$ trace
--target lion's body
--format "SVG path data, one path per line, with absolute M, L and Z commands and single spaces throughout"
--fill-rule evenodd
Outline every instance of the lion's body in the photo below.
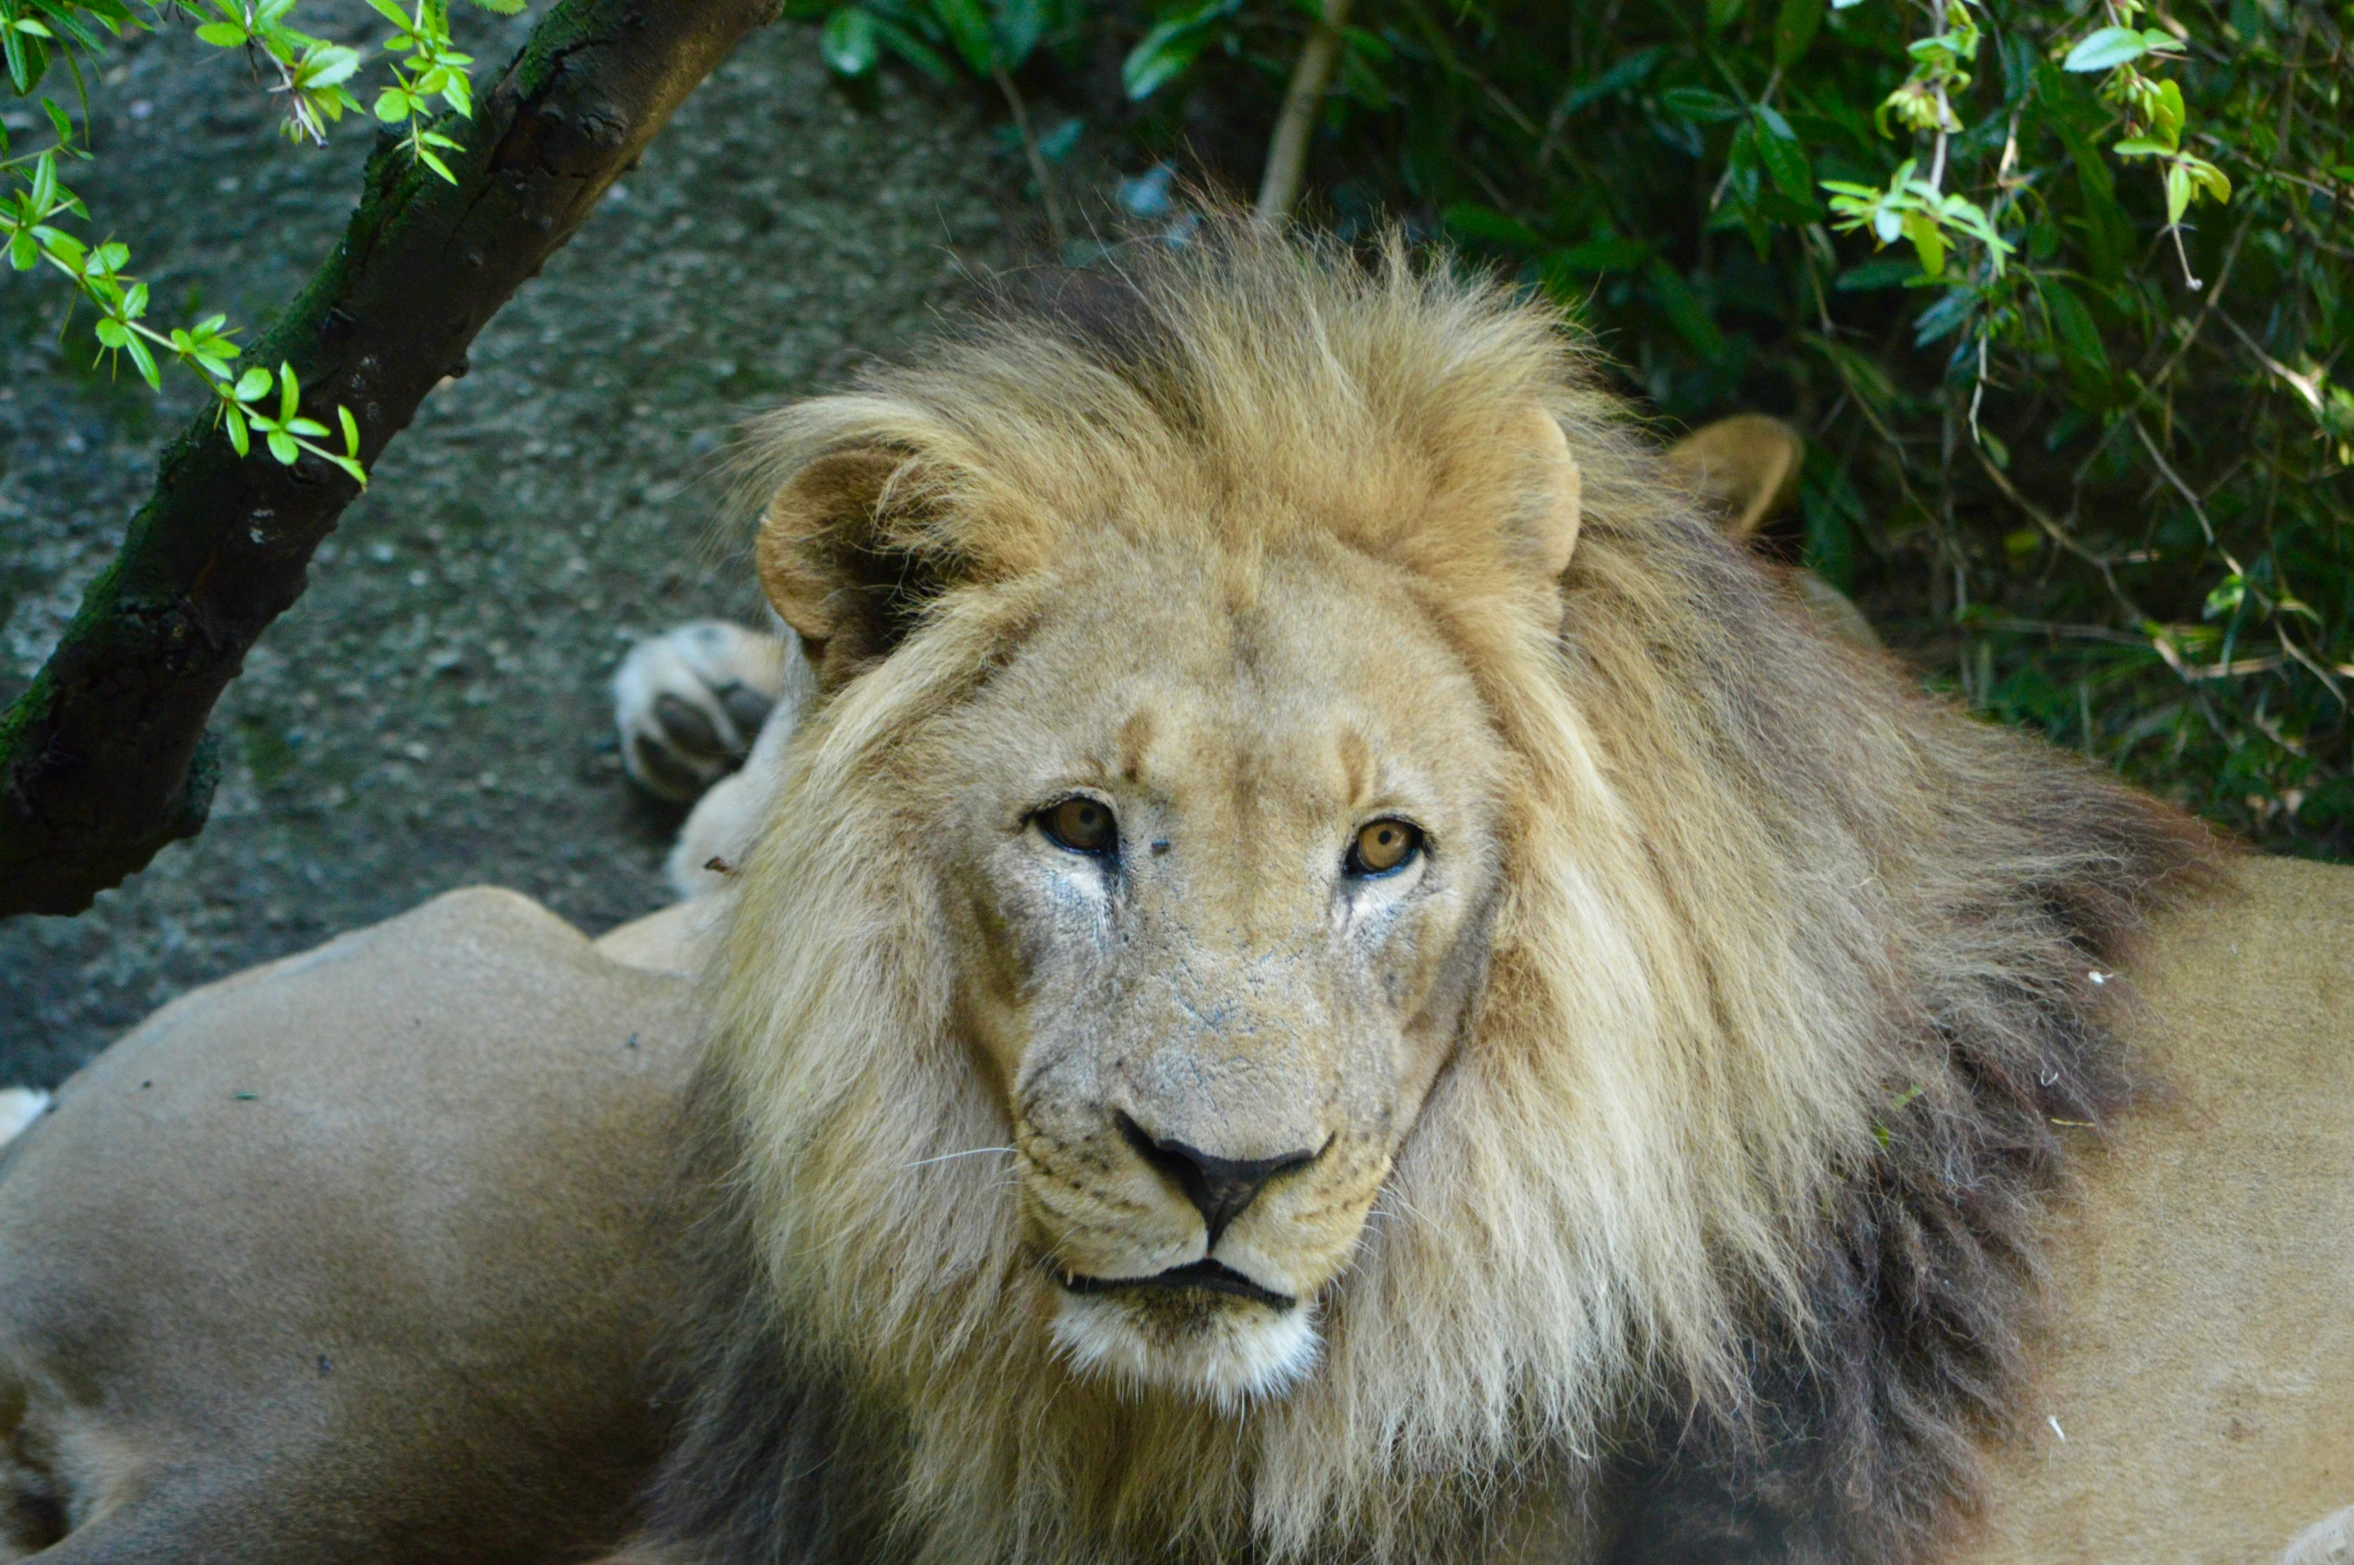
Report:
M 1987 1536 L 1966 1558 L 1976 1565 L 2138 1560 L 2200 1565 L 2268 1562 L 2301 1526 L 2354 1504 L 2354 869 L 2254 860 L 2243 869 L 2244 890 L 2161 926 L 2136 974 L 2146 1012 L 2127 1028 L 2141 1094 L 2107 1146 L 2083 1148 L 2081 1190 L 2048 1227 L 2049 1316 L 2016 1438 L 1998 1452 Z
M 42 1561 L 219 1565 L 411 1565 L 424 1561 L 533 1565 L 612 1541 L 660 1440 L 648 1348 L 670 1285 L 654 1219 L 688 1055 L 684 980 L 611 961 L 555 916 L 514 893 L 473 891 L 182 997 L 78 1073 L 0 1162 L 0 1561 L 66 1536 Z

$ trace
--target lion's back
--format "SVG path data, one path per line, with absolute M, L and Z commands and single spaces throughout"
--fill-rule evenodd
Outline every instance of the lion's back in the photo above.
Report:
M 668 1137 L 689 1057 L 685 981 L 615 960 L 554 915 L 510 891 L 456 891 L 391 921 L 183 996 L 86 1067 L 0 1163 L 0 1562 L 72 1530 L 75 1559 L 488 1560 L 543 1558 L 609 1540 L 660 1439 L 646 1357 L 669 1291 L 659 1234 Z
M 2054 1225 L 2048 1250 L 2053 1316 L 2038 1378 L 2027 1394 L 2032 1430 L 2000 1455 L 1987 1539 L 1970 1557 L 1984 1565 L 2147 1559 L 2206 1565 L 2269 1561 L 2303 1526 L 2354 1501 L 2354 869 L 2254 858 L 2238 867 L 2238 893 L 2196 904 L 2160 925 L 2138 967 L 2144 1009 L 2127 1027 L 2146 1090 L 2105 1149 L 2086 1144 L 2082 1196 Z

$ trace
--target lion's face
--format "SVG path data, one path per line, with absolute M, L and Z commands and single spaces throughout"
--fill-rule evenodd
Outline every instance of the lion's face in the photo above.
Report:
M 947 818 L 930 824 L 954 849 L 946 877 L 962 987 L 957 1004 L 1013 1126 L 1022 1225 L 1057 1342 L 1079 1368 L 1226 1401 L 1285 1389 L 1317 1358 L 1316 1296 L 1342 1270 L 1484 973 L 1488 913 L 1498 879 L 1497 808 L 1506 758 L 1466 673 L 1392 568 L 1332 544 L 1254 565 L 1249 583 L 1215 556 L 1131 554 L 1087 562 L 1081 580 L 974 699 L 931 735 L 939 775 L 961 778 Z

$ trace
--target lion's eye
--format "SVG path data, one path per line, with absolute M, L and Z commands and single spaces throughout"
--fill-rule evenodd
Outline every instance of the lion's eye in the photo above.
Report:
M 1110 854 L 1117 845 L 1117 826 L 1111 810 L 1101 802 L 1084 796 L 1073 796 L 1040 811 L 1036 818 L 1043 833 L 1058 846 L 1073 852 L 1101 856 Z
M 1381 876 L 1397 871 L 1409 863 L 1423 848 L 1423 832 L 1411 823 L 1395 819 L 1384 819 L 1370 823 L 1360 829 L 1346 857 L 1345 868 L 1349 874 L 1361 877 Z

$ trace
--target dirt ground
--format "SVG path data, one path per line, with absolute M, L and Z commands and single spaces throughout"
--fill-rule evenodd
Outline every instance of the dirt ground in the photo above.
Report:
M 445 889 L 478 882 L 519 887 L 594 932 L 660 905 L 658 862 L 676 817 L 632 796 L 610 739 L 606 679 L 632 639 L 689 617 L 754 614 L 757 600 L 739 541 L 713 535 L 714 457 L 747 410 L 839 380 L 858 355 L 898 347 L 1008 253 L 1003 234 L 1026 221 L 1007 154 L 971 101 L 901 81 L 845 92 L 821 68 L 813 29 L 784 25 L 759 33 L 697 93 L 566 250 L 480 336 L 469 375 L 434 395 L 315 561 L 307 595 L 267 633 L 213 717 L 226 764 L 209 826 L 78 918 L 0 922 L 0 1083 L 53 1084 L 135 1020 L 186 988 L 393 914 Z M 290 149 L 271 134 L 275 110 L 233 59 L 177 31 L 120 49 L 92 95 L 102 160 L 75 183 L 175 322 L 218 308 L 253 326 L 293 291 L 342 229 L 371 131 L 348 119 L 325 150 Z M 155 452 L 192 407 L 87 369 L 87 331 L 58 348 L 63 289 L 12 275 L 0 288 L 0 700 L 23 688 L 151 484 Z M 479 83 L 504 65 L 526 24 L 472 20 Z M 304 15 L 371 44 L 384 29 L 355 4 L 308 2 Z

